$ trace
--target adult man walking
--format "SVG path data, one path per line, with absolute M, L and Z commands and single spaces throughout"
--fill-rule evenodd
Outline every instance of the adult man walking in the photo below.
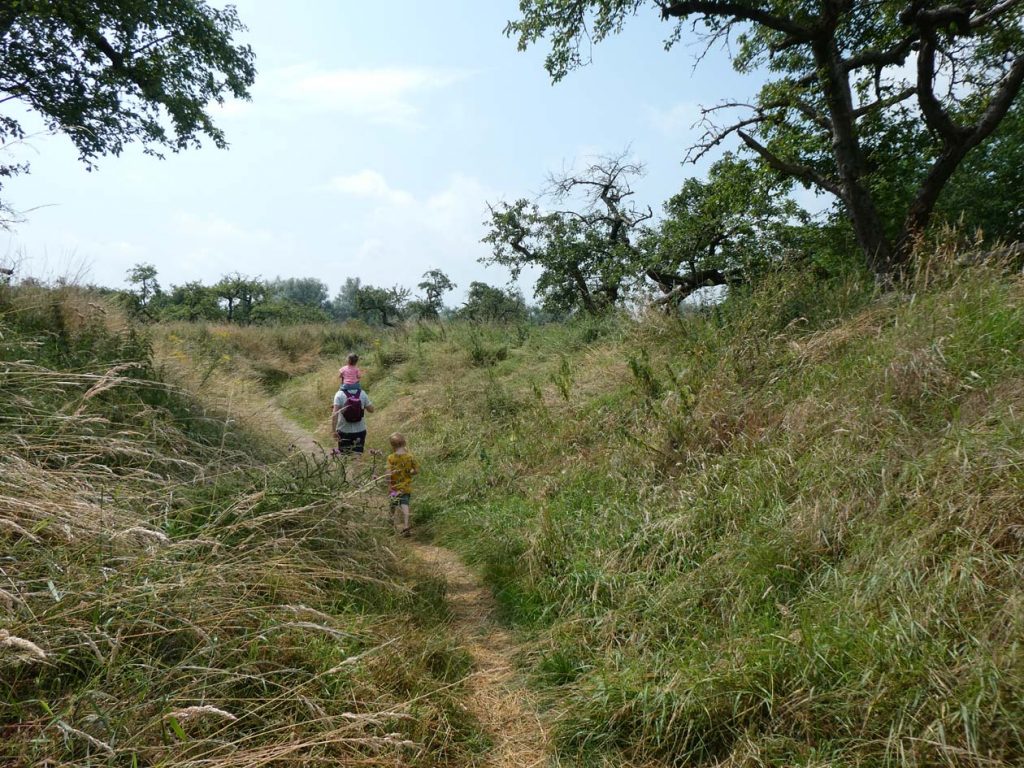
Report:
M 365 413 L 374 413 L 374 407 L 365 390 L 361 389 L 357 392 L 347 392 L 340 388 L 334 397 L 332 413 L 332 429 L 337 436 L 339 452 L 361 454 L 364 450 L 367 432 Z

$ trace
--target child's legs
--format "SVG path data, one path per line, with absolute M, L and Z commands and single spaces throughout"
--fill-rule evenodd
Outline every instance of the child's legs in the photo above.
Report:
M 393 524 L 403 531 L 409 528 L 410 520 L 410 494 L 400 494 L 391 498 L 392 518 Z

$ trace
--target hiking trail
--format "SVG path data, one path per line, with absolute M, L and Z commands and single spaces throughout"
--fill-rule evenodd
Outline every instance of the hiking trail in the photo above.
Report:
M 466 707 L 476 718 L 490 738 L 492 746 L 484 755 L 481 765 L 490 768 L 540 768 L 548 764 L 547 733 L 537 714 L 537 706 L 519 678 L 511 660 L 518 649 L 513 636 L 495 621 L 496 603 L 491 592 L 475 574 L 465 566 L 454 552 L 445 548 L 407 539 L 408 552 L 417 560 L 444 578 L 452 615 L 451 628 L 472 658 L 474 670 L 465 681 L 467 693 Z M 270 406 L 269 413 L 291 440 L 292 449 L 323 456 L 325 448 L 275 406 Z

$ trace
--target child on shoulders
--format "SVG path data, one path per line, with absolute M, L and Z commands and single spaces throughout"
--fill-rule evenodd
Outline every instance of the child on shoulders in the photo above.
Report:
M 359 360 L 358 354 L 350 353 L 347 357 L 347 364 L 339 369 L 339 378 L 341 382 L 341 389 L 347 393 L 357 393 L 361 391 L 361 386 L 360 381 L 362 377 L 362 370 L 356 366 Z

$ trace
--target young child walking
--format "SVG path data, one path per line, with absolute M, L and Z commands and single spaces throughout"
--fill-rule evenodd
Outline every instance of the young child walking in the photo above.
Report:
M 419 473 L 419 464 L 413 455 L 408 451 L 406 439 L 402 434 L 395 432 L 388 438 L 393 451 L 386 460 L 389 483 L 389 491 L 393 520 L 397 526 L 398 515 L 401 511 L 401 536 L 410 536 L 410 505 L 413 477 Z
M 341 382 L 341 389 L 347 393 L 358 393 L 361 389 L 360 381 L 362 377 L 362 370 L 357 367 L 359 356 L 355 353 L 350 353 L 347 357 L 347 364 L 339 369 L 339 378 Z

